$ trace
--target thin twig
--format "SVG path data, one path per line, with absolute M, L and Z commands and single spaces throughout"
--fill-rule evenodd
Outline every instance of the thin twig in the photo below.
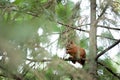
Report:
M 96 25 L 100 20 L 104 14 L 107 9 L 109 4 L 107 3 L 105 7 L 97 19 L 94 24 Z
M 99 25 L 96 26 L 100 27 L 109 29 L 116 30 L 120 30 L 120 28 L 115 28 L 107 26 Z
M 89 31 L 77 28 L 78 27 L 73 27 L 71 26 L 58 21 L 57 22 L 57 23 L 70 28 L 81 31 L 89 33 Z
M 89 31 L 77 28 L 78 27 L 84 26 L 87 25 L 91 25 L 89 24 L 82 25 L 75 27 L 73 27 L 68 25 L 61 22 L 57 22 L 57 23 L 62 25 L 66 27 L 70 27 L 70 28 L 74 29 L 88 33 L 89 33 Z M 115 39 L 103 36 L 99 35 L 96 36 L 98 37 L 107 38 L 108 39 L 117 41 L 119 40 Z
M 97 35 L 97 37 L 104 38 L 111 40 L 118 41 L 118 39 L 116 39 L 104 36 L 100 35 Z

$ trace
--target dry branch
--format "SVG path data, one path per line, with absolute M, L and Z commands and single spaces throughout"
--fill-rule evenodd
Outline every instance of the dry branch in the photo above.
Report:
M 100 56 L 104 54 L 109 50 L 115 46 L 120 43 L 120 38 L 119 40 L 104 50 L 97 55 L 95 59 L 97 61 Z

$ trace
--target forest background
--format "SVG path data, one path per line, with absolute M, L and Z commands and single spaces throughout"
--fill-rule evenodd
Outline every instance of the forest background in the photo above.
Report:
M 69 0 L 0 0 L 0 80 L 119 80 L 120 78 L 120 58 L 119 60 L 120 54 L 120 22 L 119 24 L 120 18 L 120 0 L 75 0 L 79 2 L 76 2 Z M 84 67 L 77 63 L 75 64 L 71 63 L 71 61 L 66 59 L 69 55 L 66 54 L 65 49 L 66 43 L 68 39 L 73 40 L 79 46 L 85 49 L 87 53 L 87 60 Z

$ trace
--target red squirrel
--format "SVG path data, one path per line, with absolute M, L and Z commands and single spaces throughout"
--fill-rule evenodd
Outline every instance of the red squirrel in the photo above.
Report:
M 76 64 L 75 63 L 77 62 L 81 64 L 83 66 L 84 66 L 86 57 L 86 53 L 84 49 L 76 45 L 73 41 L 69 41 L 66 47 L 66 53 L 70 55 L 69 59 L 71 59 L 72 63 Z

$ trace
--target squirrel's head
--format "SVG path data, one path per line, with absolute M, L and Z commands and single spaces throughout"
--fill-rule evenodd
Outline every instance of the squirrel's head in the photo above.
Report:
M 74 42 L 72 41 L 68 41 L 66 45 L 66 49 L 68 49 L 69 47 L 69 49 L 73 47 L 74 46 Z

